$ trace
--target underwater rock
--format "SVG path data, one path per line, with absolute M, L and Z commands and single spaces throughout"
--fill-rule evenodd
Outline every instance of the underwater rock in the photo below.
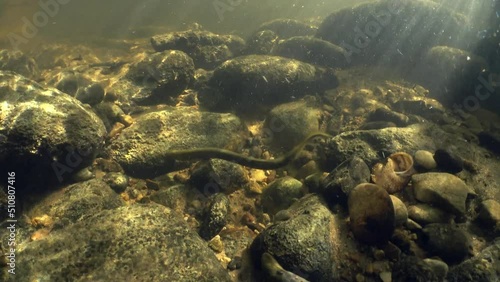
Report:
M 449 270 L 449 268 L 447 264 L 440 260 L 427 258 L 422 260 L 429 266 L 439 279 L 439 281 L 445 281 L 445 279 Z
M 363 183 L 354 188 L 349 195 L 348 200 L 348 206 L 351 229 L 356 239 L 367 244 L 382 244 L 387 242 L 392 235 L 395 227 L 395 210 L 390 196 L 385 189 L 377 185 L 369 183 Z
M 146 105 L 151 104 L 166 103 L 171 102 L 172 97 L 181 93 L 193 81 L 194 69 L 194 64 L 191 58 L 184 52 L 176 50 L 167 50 L 149 55 L 148 55 L 141 61 L 131 66 L 126 76 L 134 84 L 142 88 L 130 98 L 137 103 Z
M 229 214 L 230 206 L 229 200 L 225 194 L 221 193 L 217 193 L 210 198 L 206 209 L 203 221 L 201 224 L 199 233 L 202 238 L 206 240 L 210 240 L 211 239 L 218 234 L 227 223 Z
M 419 150 L 414 153 L 415 167 L 420 167 L 426 170 L 432 170 L 436 168 L 437 164 L 432 153 L 426 150 Z
M 453 153 L 452 153 L 445 149 L 437 149 L 435 152 L 433 157 L 436 162 L 438 168 L 442 171 L 453 174 L 458 173 L 463 170 L 464 166 L 464 163 L 461 157 Z
M 412 205 L 408 207 L 408 214 L 410 218 L 420 224 L 441 223 L 449 223 L 453 216 L 436 207 L 431 206 L 426 204 L 415 204 L 417 205 Z
M 0 101 L 2 105 L 0 111 L 0 132 L 6 137 L 0 140 L 0 171 L 23 171 L 23 178 L 18 181 L 34 181 L 36 189 L 44 190 L 44 183 L 57 181 L 62 182 L 81 169 L 90 165 L 102 146 L 106 133 L 103 123 L 94 113 L 83 106 L 78 100 L 53 88 L 46 88 L 35 82 L 13 73 L 0 71 Z
M 52 79 L 47 84 L 52 85 L 59 90 L 77 99 L 83 103 L 87 103 L 93 106 L 101 102 L 104 98 L 105 93 L 104 89 L 100 84 L 93 82 L 91 78 L 83 74 L 77 72 L 71 71 L 64 71 L 57 74 L 57 76 Z
M 362 159 L 357 157 L 354 157 L 343 162 L 332 171 L 322 180 L 319 193 L 323 195 L 326 200 L 331 204 L 336 204 L 347 205 L 347 199 L 350 192 L 358 185 L 362 183 L 368 183 L 370 180 L 370 169 Z
M 220 109 L 236 108 L 243 111 L 255 110 L 263 107 L 268 107 L 294 99 L 299 98 L 309 93 L 314 93 L 337 87 L 338 81 L 333 69 L 318 67 L 296 60 L 276 56 L 254 55 L 249 55 L 235 58 L 227 61 L 214 70 L 213 75 L 209 81 L 209 85 L 214 88 L 220 90 L 223 98 L 219 103 Z
M 436 255 L 448 263 L 457 263 L 462 261 L 469 254 L 472 249 L 472 243 L 471 239 L 465 230 L 455 225 L 448 224 L 432 223 L 423 228 L 423 233 L 425 234 L 426 250 L 432 255 Z
M 271 215 L 275 215 L 278 211 L 284 210 L 288 208 L 296 201 L 305 195 L 305 190 L 302 183 L 298 180 L 288 176 L 277 179 L 272 182 L 266 187 L 264 189 L 261 199 L 263 211 Z
M 419 62 L 422 55 L 431 48 L 438 45 L 457 47 L 464 43 L 464 31 L 462 27 L 467 20 L 464 16 L 456 13 L 451 10 L 431 1 L 379 1 L 361 4 L 354 7 L 350 7 L 336 11 L 324 19 L 315 36 L 344 48 L 348 54 L 346 58 L 347 62 L 353 64 L 378 64 L 383 63 L 414 68 L 415 62 Z
M 480 145 L 484 147 L 498 155 L 500 155 L 500 135 L 491 133 L 489 132 L 483 131 L 477 134 L 479 141 Z
M 377 108 L 375 111 L 371 112 L 368 118 L 368 120 L 373 121 L 378 121 L 391 122 L 395 124 L 399 127 L 404 127 L 409 125 L 410 124 L 410 120 L 406 115 L 392 111 L 392 110 L 385 108 Z
M 404 225 L 407 222 L 408 218 L 408 211 L 406 206 L 398 197 L 391 195 L 390 196 L 390 197 L 394 207 L 395 219 L 395 226 L 400 226 Z
M 387 190 L 391 194 L 400 192 L 409 182 L 412 175 L 416 172 L 413 166 L 413 158 L 408 154 L 404 152 L 398 152 L 392 154 L 387 158 L 387 162 L 384 164 L 380 163 L 376 163 L 372 169 L 372 173 L 371 177 L 373 182 L 378 185 Z
M 105 93 L 104 89 L 101 85 L 97 83 L 92 83 L 94 84 L 88 85 L 89 86 L 79 88 L 74 97 L 83 103 L 84 103 L 88 104 L 92 106 L 97 104 L 101 102 L 104 98 Z
M 137 204 L 110 210 L 100 211 L 65 228 L 52 232 L 42 240 L 20 243 L 16 256 L 16 279 L 23 281 L 39 280 L 58 281 L 66 280 L 121 281 L 135 280 L 164 281 L 231 281 L 229 276 L 206 243 L 185 222 L 182 215 L 156 204 L 144 205 Z M 44 256 L 45 260 L 40 260 L 40 254 Z
M 121 172 L 110 172 L 103 176 L 102 180 L 108 184 L 116 193 L 120 193 L 124 192 L 127 187 L 129 183 L 129 181 L 128 176 Z
M 459 282 L 494 281 L 498 280 L 500 269 L 499 270 L 500 262 L 500 239 L 496 238 L 491 245 L 483 249 L 475 256 L 464 261 L 457 266 L 450 268 L 446 280 L 452 282 Z
M 105 210 L 112 210 L 125 204 L 123 200 L 105 182 L 95 179 L 75 184 L 65 188 L 64 193 L 52 193 L 42 200 L 34 205 L 30 210 L 30 217 L 46 215 L 54 219 L 54 226 L 59 229 L 85 219 L 95 214 Z
M 426 173 L 416 174 L 411 177 L 415 198 L 420 201 L 427 204 L 436 205 L 446 211 L 459 216 L 465 214 L 467 196 L 472 193 L 471 189 L 459 178 L 454 175 L 446 173 L 436 173 L 430 172 Z
M 309 281 L 296 274 L 292 272 L 285 270 L 276 260 L 271 254 L 265 252 L 262 254 L 261 261 L 262 267 L 268 276 L 270 281 L 283 282 L 307 282 Z
M 477 219 L 487 227 L 495 231 L 500 231 L 500 203 L 492 199 L 481 202 L 478 213 Z
M 262 30 L 253 34 L 247 41 L 247 47 L 244 53 L 245 54 L 266 55 L 270 55 L 272 51 L 278 43 L 279 41 L 278 35 L 274 32 L 270 30 Z
M 336 267 L 339 263 L 340 255 L 349 253 L 347 246 L 353 243 L 347 236 L 348 231 L 343 218 L 332 214 L 327 205 L 318 195 L 309 194 L 295 203 L 287 210 L 290 216 L 287 220 L 276 222 L 262 231 L 255 239 L 250 247 L 250 253 L 255 266 L 260 269 L 262 253 L 266 252 L 270 253 L 286 271 L 291 271 L 311 281 L 337 281 L 340 277 Z
M 77 72 L 71 71 L 63 71 L 59 73 L 47 83 L 50 85 L 52 85 L 59 90 L 73 97 L 74 97 L 79 89 L 88 86 L 92 83 L 92 79 L 85 75 Z
M 291 58 L 316 65 L 335 68 L 342 68 L 346 66 L 345 53 L 344 49 L 327 41 L 312 37 L 302 36 L 296 36 L 280 41 L 272 50 L 272 54 L 274 55 Z
M 169 150 L 178 149 L 176 150 L 209 147 L 232 149 L 247 133 L 246 128 L 240 119 L 231 114 L 222 114 L 206 112 L 201 112 L 191 109 L 172 109 L 148 113 L 137 118 L 134 124 L 124 129 L 121 133 L 110 145 L 112 158 L 121 165 L 127 174 L 139 178 L 152 178 L 183 167 L 177 167 L 174 159 L 167 157 Z
M 403 255 L 400 259 L 395 262 L 392 268 L 392 281 L 407 281 L 430 282 L 442 282 L 434 272 L 431 266 L 416 256 Z
M 221 63 L 233 57 L 240 55 L 246 45 L 243 39 L 234 35 L 221 35 L 203 30 L 189 30 L 187 31 L 173 32 L 151 37 L 151 44 L 155 51 L 160 52 L 167 50 L 179 50 L 187 53 L 193 60 L 196 68 L 206 68 L 211 69 L 217 66 Z
M 113 102 L 103 102 L 94 106 L 93 108 L 95 112 L 101 119 L 105 126 L 107 131 L 110 132 L 115 124 L 118 122 L 122 122 L 124 117 L 126 116 L 125 112 L 121 108 L 120 106 Z
M 0 49 L 0 71 L 11 71 L 31 79 L 36 79 L 39 74 L 39 70 L 36 61 L 32 58 L 29 57 L 20 51 L 11 51 L 3 49 Z
M 279 105 L 275 107 L 267 114 L 262 131 L 267 140 L 265 140 L 276 148 L 281 148 L 286 150 L 294 147 L 305 139 L 310 134 L 319 130 L 320 110 L 308 105 L 308 103 L 304 101 L 297 101 Z
M 95 177 L 94 172 L 93 174 L 92 169 L 91 167 L 87 167 L 80 170 L 73 175 L 71 180 L 76 183 L 77 182 L 81 182 L 89 180 Z
M 212 159 L 198 162 L 191 171 L 189 182 L 201 192 L 205 195 L 209 195 L 220 192 L 227 194 L 229 194 L 237 190 L 244 188 L 249 185 L 249 181 L 247 173 L 241 165 L 229 161 L 218 159 Z
M 267 30 L 274 32 L 280 39 L 284 39 L 297 36 L 311 36 L 315 34 L 317 30 L 317 27 L 297 20 L 291 19 L 276 19 L 271 21 L 264 23 L 260 25 L 256 32 Z
M 150 196 L 151 201 L 159 204 L 176 211 L 180 213 L 184 212 L 188 204 L 188 200 L 189 196 L 193 190 L 188 188 L 184 185 L 175 185 L 173 186 L 160 188 L 160 190 Z
M 470 93 L 477 93 L 482 96 L 480 93 L 489 92 L 481 88 L 477 89 L 478 85 L 482 86 L 481 79 L 487 79 L 487 75 L 482 76 L 482 72 L 488 68 L 488 64 L 484 59 L 469 52 L 459 49 L 446 46 L 436 46 L 427 51 L 416 68 L 412 72 L 409 79 L 429 89 L 429 97 L 437 100 L 446 106 L 450 106 L 457 103 L 461 105 Z M 479 105 L 482 102 L 478 101 Z
M 391 127 L 397 127 L 395 123 L 391 122 L 381 121 L 370 121 L 362 124 L 359 128 L 359 130 L 373 130 L 386 128 Z

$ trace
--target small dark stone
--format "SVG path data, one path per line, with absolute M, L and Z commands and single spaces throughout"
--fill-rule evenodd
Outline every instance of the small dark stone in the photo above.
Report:
M 493 133 L 483 131 L 478 134 L 479 141 L 480 145 L 486 148 L 496 154 L 500 155 L 500 136 L 492 134 Z
M 426 226 L 423 230 L 425 235 L 424 239 L 426 239 L 426 248 L 431 254 L 436 255 L 448 263 L 454 263 L 461 262 L 470 253 L 471 243 L 470 237 L 468 235 L 465 230 L 454 225 L 448 224 L 433 223 Z
M 229 211 L 230 207 L 229 199 L 222 193 L 218 193 L 211 197 L 206 213 L 206 214 L 200 229 L 200 235 L 203 239 L 208 240 L 212 238 L 220 232 L 222 228 L 226 225 Z
M 128 184 L 128 179 L 127 175 L 124 174 L 119 172 L 110 172 L 103 177 L 103 181 L 107 183 L 116 193 L 122 193 L 127 188 Z
M 442 171 L 454 174 L 458 173 L 463 170 L 464 166 L 463 160 L 458 156 L 444 149 L 439 149 L 435 151 L 434 156 L 434 160 L 436 161 L 438 168 Z
M 337 204 L 337 203 L 345 205 L 347 202 L 347 198 L 351 190 L 359 184 L 369 182 L 370 178 L 370 169 L 362 159 L 357 157 L 354 157 L 342 163 L 336 168 L 325 178 L 323 180 L 320 187 L 320 192 L 330 204 Z
M 242 265 L 242 258 L 238 256 L 235 256 L 229 263 L 227 267 L 228 269 L 232 271 L 233 270 L 240 269 Z
M 78 89 L 76 93 L 75 98 L 84 103 L 92 105 L 95 105 L 99 103 L 103 100 L 105 92 L 103 87 L 99 84 L 95 83 L 88 86 Z

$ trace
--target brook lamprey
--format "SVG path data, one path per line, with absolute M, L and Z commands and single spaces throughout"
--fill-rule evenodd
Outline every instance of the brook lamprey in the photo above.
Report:
M 166 157 L 177 160 L 187 160 L 204 159 L 217 158 L 233 162 L 245 166 L 258 169 L 276 169 L 286 165 L 295 158 L 295 157 L 311 139 L 318 137 L 331 138 L 331 135 L 321 132 L 316 132 L 311 134 L 307 137 L 299 144 L 283 156 L 275 159 L 268 160 L 249 157 L 232 151 L 216 148 L 202 148 L 182 150 L 171 150 L 166 153 Z

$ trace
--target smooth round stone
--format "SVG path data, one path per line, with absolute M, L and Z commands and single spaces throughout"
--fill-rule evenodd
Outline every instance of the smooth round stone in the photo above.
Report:
M 415 163 L 419 166 L 427 170 L 432 170 L 436 168 L 437 164 L 432 153 L 428 151 L 424 150 L 419 150 L 415 152 L 414 157 Z
M 452 216 L 441 209 L 424 204 L 417 204 L 408 207 L 408 211 L 409 217 L 417 222 L 422 224 L 439 223 L 446 223 L 450 221 Z
M 396 226 L 400 226 L 406 223 L 408 218 L 408 212 L 406 206 L 398 197 L 391 195 L 390 196 L 394 207 L 395 217 L 395 224 Z
M 444 262 L 440 260 L 427 258 L 423 260 L 427 265 L 429 265 L 432 270 L 436 275 L 439 279 L 440 278 L 442 282 L 445 279 L 449 269 L 448 265 Z
M 393 203 L 387 191 L 383 188 L 377 185 L 370 183 L 363 183 L 356 186 L 350 193 L 348 199 L 348 208 L 349 212 L 351 229 L 356 239 L 367 244 L 377 244 L 387 242 L 392 235 L 395 227 L 395 213 Z

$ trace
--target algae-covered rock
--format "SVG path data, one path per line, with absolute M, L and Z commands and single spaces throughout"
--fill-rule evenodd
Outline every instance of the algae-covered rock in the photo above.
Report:
M 246 133 L 246 129 L 240 119 L 231 114 L 222 114 L 183 109 L 172 109 L 168 110 L 148 113 L 141 116 L 129 127 L 124 129 L 116 140 L 111 144 L 113 159 L 119 163 L 127 173 L 133 176 L 143 178 L 151 178 L 172 171 L 176 168 L 174 159 L 167 157 L 168 150 L 176 150 L 206 147 L 230 148 L 243 139 Z
M 36 61 L 32 58 L 20 51 L 11 51 L 4 49 L 0 49 L 0 71 L 12 71 L 16 73 L 27 77 L 31 79 L 35 79 L 39 74 L 39 70 Z
M 36 184 L 37 189 L 43 189 L 43 183 L 50 181 L 64 181 L 73 173 L 91 164 L 93 159 L 102 147 L 106 132 L 103 123 L 95 114 L 74 98 L 54 88 L 46 88 L 35 82 L 13 73 L 0 71 L 0 132 L 4 138 L 0 138 L 0 171 L 23 171 L 23 180 L 33 180 L 42 181 Z
M 187 225 L 182 216 L 167 208 L 154 204 L 144 206 L 139 204 L 110 210 L 104 210 L 62 229 L 52 232 L 42 240 L 21 243 L 16 256 L 16 279 L 23 281 L 39 280 L 44 281 L 131 281 L 231 281 L 228 274 L 202 239 Z
M 279 148 L 290 149 L 298 144 L 310 134 L 319 130 L 319 122 L 321 113 L 319 109 L 313 106 L 308 105 L 308 103 L 304 101 L 298 101 L 279 105 L 273 108 L 268 114 L 264 122 L 264 127 L 263 132 L 267 135 L 269 143 Z
M 273 215 L 282 210 L 289 208 L 292 204 L 303 196 L 304 196 L 305 192 L 304 188 L 302 183 L 296 179 L 287 176 L 276 180 L 269 184 L 264 190 L 262 197 L 262 204 L 264 212 Z
M 447 281 L 457 282 L 496 281 L 500 278 L 500 239 L 496 239 L 491 245 L 485 248 L 472 258 L 466 260 L 457 266 L 450 269 L 447 276 Z
M 46 215 L 53 218 L 54 222 L 59 228 L 87 218 L 101 211 L 114 209 L 124 205 L 124 202 L 105 182 L 95 179 L 72 185 L 66 188 L 63 193 L 53 193 L 34 205 L 29 212 L 30 216 L 35 217 Z
M 301 97 L 309 93 L 313 93 L 336 87 L 338 85 L 338 81 L 332 69 L 318 67 L 296 60 L 277 56 L 255 55 L 249 55 L 235 58 L 227 61 L 215 69 L 208 84 L 214 88 L 219 89 L 223 96 L 218 105 L 222 108 L 236 108 L 249 110 L 250 109 L 255 110 L 256 106 L 263 107 L 277 104 Z
M 335 281 L 340 277 L 336 271 L 336 266 L 339 261 L 335 260 L 337 252 L 342 252 L 333 246 L 339 246 L 339 240 L 344 240 L 340 234 L 341 230 L 337 229 L 343 220 L 334 216 L 320 197 L 316 195 L 311 194 L 306 196 L 290 207 L 287 211 L 291 216 L 288 220 L 278 222 L 268 227 L 255 239 L 250 248 L 252 257 L 256 266 L 260 266 L 262 254 L 266 252 L 273 255 L 276 260 L 285 270 L 294 272 L 310 281 Z M 343 232 L 348 231 L 344 229 Z
M 328 67 L 341 68 L 347 65 L 345 50 L 341 47 L 324 40 L 313 37 L 301 36 L 296 36 L 280 41 L 271 52 L 275 55 L 291 58 L 317 65 Z
M 426 51 L 435 46 L 440 45 L 459 47 L 459 43 L 463 43 L 463 27 L 467 18 L 433 2 L 424 0 L 408 1 L 383 0 L 364 3 L 351 8 L 342 9 L 333 13 L 324 20 L 318 30 L 316 37 L 329 41 L 344 48 L 348 54 L 346 58 L 347 62 L 354 64 L 379 63 L 402 64 L 409 63 L 413 66 Z
M 167 50 L 180 50 L 188 54 L 192 57 L 197 68 L 213 68 L 226 60 L 239 55 L 246 44 L 243 39 L 234 35 L 222 35 L 203 30 L 189 30 L 185 31 L 174 32 L 153 36 L 151 39 L 151 43 L 155 51 L 159 52 Z
M 485 59 L 464 50 L 447 46 L 435 46 L 428 50 L 422 57 L 421 61 L 416 69 L 412 71 L 411 80 L 415 81 L 430 90 L 430 97 L 436 99 L 446 105 L 451 105 L 455 103 L 461 104 L 465 98 L 476 91 L 476 87 L 480 86 L 484 87 L 483 83 L 487 83 L 488 76 L 481 74 L 488 68 L 488 64 Z M 479 92 L 481 97 L 488 94 L 488 89 L 481 88 Z M 483 108 L 487 104 L 486 99 L 477 100 Z
M 310 36 L 314 35 L 317 30 L 317 27 L 313 25 L 307 23 L 292 19 L 276 19 L 265 23 L 264 23 L 258 27 L 257 32 L 265 30 L 269 30 L 274 32 L 279 38 L 284 39 L 296 36 Z
M 194 65 L 192 59 L 184 52 L 176 50 L 165 50 L 165 51 L 149 55 L 145 57 L 140 61 L 130 67 L 126 77 L 136 85 L 141 87 L 139 92 L 134 94 L 131 98 L 136 102 L 142 104 L 146 104 L 167 103 L 172 96 L 180 94 L 188 85 L 193 80 L 194 70 Z

